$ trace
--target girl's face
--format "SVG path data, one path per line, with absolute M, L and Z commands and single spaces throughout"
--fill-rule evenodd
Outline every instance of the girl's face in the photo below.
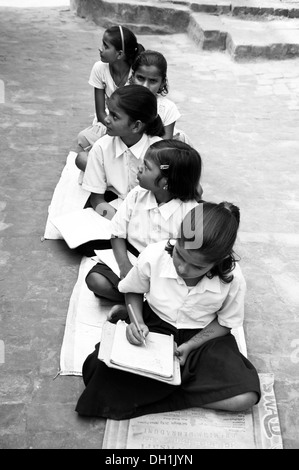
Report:
M 141 187 L 154 192 L 158 190 L 163 184 L 163 180 L 160 180 L 158 184 L 154 181 L 161 175 L 161 171 L 158 165 L 154 163 L 152 159 L 146 155 L 145 155 L 143 163 L 144 164 L 139 166 L 139 171 L 137 175 L 137 179 Z M 165 180 L 164 183 L 165 186 Z
M 107 105 L 109 112 L 108 116 L 105 117 L 106 133 L 110 136 L 118 136 L 122 138 L 132 135 L 134 126 L 134 123 L 130 121 L 129 117 L 123 109 L 118 106 L 118 98 L 111 97 L 108 101 L 108 105 Z
M 204 258 L 198 250 L 187 250 L 177 241 L 174 247 L 172 256 L 174 265 L 177 273 L 183 280 L 194 280 L 198 279 L 198 281 L 207 273 L 211 270 L 215 263 L 207 263 Z
M 150 65 L 152 66 L 147 66 L 143 65 L 138 68 L 134 73 L 132 78 L 134 84 L 145 86 L 147 88 L 155 95 L 161 90 L 164 84 L 164 80 L 162 78 L 161 74 L 156 66 Z
M 104 33 L 102 41 L 102 47 L 99 49 L 100 53 L 101 60 L 102 62 L 111 64 L 112 63 L 116 60 L 119 54 L 119 51 L 117 51 L 110 41 L 110 39 L 111 39 L 109 35 L 110 34 Z

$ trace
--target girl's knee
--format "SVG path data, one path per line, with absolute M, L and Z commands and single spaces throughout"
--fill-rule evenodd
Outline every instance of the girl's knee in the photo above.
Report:
M 88 146 L 89 144 L 89 143 L 85 136 L 84 131 L 80 131 L 78 134 L 77 138 L 78 144 L 84 148 Z
M 258 399 L 258 394 L 255 392 L 249 392 L 236 396 L 232 398 L 232 406 L 233 410 L 231 411 L 246 411 L 251 408 L 257 403 Z
M 93 272 L 89 274 L 88 274 L 86 278 L 86 282 L 88 289 L 97 294 L 101 292 L 107 288 L 107 281 L 105 277 L 98 273 Z
M 123 302 L 124 300 L 124 294 L 121 294 L 106 277 L 101 275 L 100 273 L 93 272 L 88 274 L 86 278 L 86 283 L 88 288 L 96 295 L 112 301 Z
M 202 406 L 205 408 L 228 411 L 233 412 L 239 412 L 246 411 L 256 404 L 259 398 L 257 392 L 248 392 L 238 395 L 212 403 Z
M 75 160 L 75 163 L 78 168 L 84 172 L 87 164 L 88 154 L 84 151 L 80 152 L 79 152 Z

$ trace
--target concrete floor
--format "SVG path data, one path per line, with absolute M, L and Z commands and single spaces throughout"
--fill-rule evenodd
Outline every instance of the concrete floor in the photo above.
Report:
M 80 377 L 54 377 L 59 369 L 59 358 L 69 299 L 77 277 L 80 258 L 71 252 L 62 241 L 41 241 L 47 216 L 47 209 L 73 139 L 79 131 L 91 122 L 93 111 L 93 91 L 87 82 L 92 65 L 99 58 L 97 50 L 104 30 L 75 16 L 66 7 L 27 9 L 0 8 L 0 127 L 1 131 L 0 246 L 0 299 L 0 449 L 76 449 L 101 448 L 105 426 L 105 420 L 86 420 L 78 417 L 73 408 L 84 386 Z M 240 205 L 242 221 L 237 250 L 247 282 L 246 318 L 244 327 L 249 357 L 260 372 L 273 372 L 284 449 L 299 449 L 299 288 L 299 190 L 298 180 L 299 158 L 299 60 L 246 63 L 234 63 L 226 53 L 211 53 L 198 50 L 187 36 L 181 34 L 172 36 L 140 36 L 139 40 L 145 47 L 161 51 L 168 60 L 169 95 L 177 104 L 182 114 L 178 125 L 189 134 L 203 158 L 204 172 L 202 182 L 205 200 L 228 200 Z

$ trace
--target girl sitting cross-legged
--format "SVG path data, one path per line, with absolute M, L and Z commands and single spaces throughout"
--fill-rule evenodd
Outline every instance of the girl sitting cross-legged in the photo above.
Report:
M 242 326 L 244 317 L 245 281 L 233 250 L 239 226 L 239 208 L 230 203 L 224 202 L 219 204 L 204 202 L 192 208 L 183 221 L 178 240 L 162 241 L 147 246 L 139 256 L 136 264 L 120 282 L 118 286 L 120 292 L 126 294 L 126 304 L 132 306 L 141 330 L 137 330 L 130 312 L 126 332 L 127 340 L 136 347 L 136 355 L 150 331 L 174 336 L 176 347 L 175 352 L 181 365 L 181 385 L 172 385 L 149 378 L 111 368 L 98 359 L 99 342 L 85 361 L 83 367 L 83 377 L 85 388 L 77 403 L 76 410 L 80 415 L 121 420 L 148 414 L 198 407 L 237 412 L 248 410 L 259 401 L 261 394 L 258 374 L 254 366 L 239 350 L 231 329 Z
M 116 89 L 123 86 L 128 85 L 132 72 L 131 66 L 137 56 L 145 48 L 138 43 L 135 34 L 125 26 L 115 25 L 106 29 L 103 35 L 101 48 L 99 50 L 101 60 L 94 63 L 89 78 L 89 84 L 94 87 L 95 116 L 92 125 L 81 131 L 77 136 L 78 152 L 84 149 L 88 152 L 95 142 L 106 133 L 106 125 L 105 120 L 107 113 L 107 101 Z
M 171 237 L 177 237 L 182 220 L 189 211 L 198 204 L 201 196 L 201 188 L 199 184 L 202 165 L 201 158 L 198 152 L 187 144 L 174 140 L 162 140 L 151 145 L 146 152 L 143 163 L 139 168 L 137 179 L 140 184 L 129 193 L 111 221 L 112 229 L 112 236 L 111 243 L 115 257 L 120 269 L 120 277 L 124 278 L 132 266 L 127 254 L 128 248 L 138 254 L 150 243 Z M 97 295 L 117 302 L 124 301 L 124 295 L 118 291 L 119 277 L 105 264 L 99 263 L 91 269 L 86 278 L 87 286 Z
M 84 171 L 82 187 L 91 193 L 89 202 L 95 211 L 106 218 L 111 219 L 116 211 L 109 202 L 118 197 L 122 199 L 138 184 L 137 175 L 139 166 L 142 165 L 144 156 L 148 148 L 152 143 L 162 140 L 164 129 L 162 122 L 157 112 L 157 101 L 154 95 L 146 88 L 139 85 L 129 85 L 117 89 L 111 96 L 108 102 L 109 115 L 105 119 L 107 130 L 107 134 L 98 140 L 93 146 L 89 154 L 78 155 L 76 159 L 77 166 Z M 82 255 L 89 256 L 94 256 L 94 249 L 103 249 L 103 244 L 99 233 L 99 240 L 92 241 L 77 248 Z M 105 248 L 107 248 L 107 241 L 105 241 Z

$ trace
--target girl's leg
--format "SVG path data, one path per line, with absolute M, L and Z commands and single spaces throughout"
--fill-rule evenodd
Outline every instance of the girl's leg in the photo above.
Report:
M 92 144 L 85 135 L 85 130 L 88 130 L 89 128 L 86 129 L 80 132 L 74 140 L 71 146 L 71 150 L 77 153 L 78 153 L 84 149 L 88 151 L 89 151 L 92 146 Z
M 87 147 L 91 146 L 91 145 L 90 141 L 86 138 L 85 134 L 85 130 L 84 130 L 80 132 L 79 133 L 77 139 L 78 145 L 84 149 Z
M 77 156 L 75 160 L 76 165 L 80 170 L 85 171 L 87 163 L 88 157 L 88 153 L 85 151 L 80 151 Z
M 78 145 L 80 145 L 83 149 L 87 150 L 87 147 L 92 147 L 96 141 L 104 135 L 106 134 L 106 128 L 103 124 L 99 123 L 92 125 L 79 132 L 77 139 Z
M 249 409 L 256 404 L 259 398 L 257 393 L 253 392 L 248 392 L 243 394 L 242 394 L 226 399 L 204 405 L 202 405 L 202 408 L 235 412 L 245 411 Z
M 89 289 L 96 295 L 113 301 L 120 302 L 124 302 L 124 295 L 117 290 L 109 280 L 104 276 L 96 272 L 92 272 L 87 275 L 86 279 L 86 283 Z
M 252 363 L 244 356 L 240 352 L 234 336 L 231 333 L 225 336 L 212 339 L 208 341 L 195 350 L 191 351 L 182 370 L 182 389 L 184 393 L 184 398 L 190 407 L 197 407 L 234 412 L 238 412 L 247 410 L 258 403 L 261 394 L 259 378 L 256 370 Z M 189 340 L 189 330 L 181 330 L 177 341 L 178 345 Z

